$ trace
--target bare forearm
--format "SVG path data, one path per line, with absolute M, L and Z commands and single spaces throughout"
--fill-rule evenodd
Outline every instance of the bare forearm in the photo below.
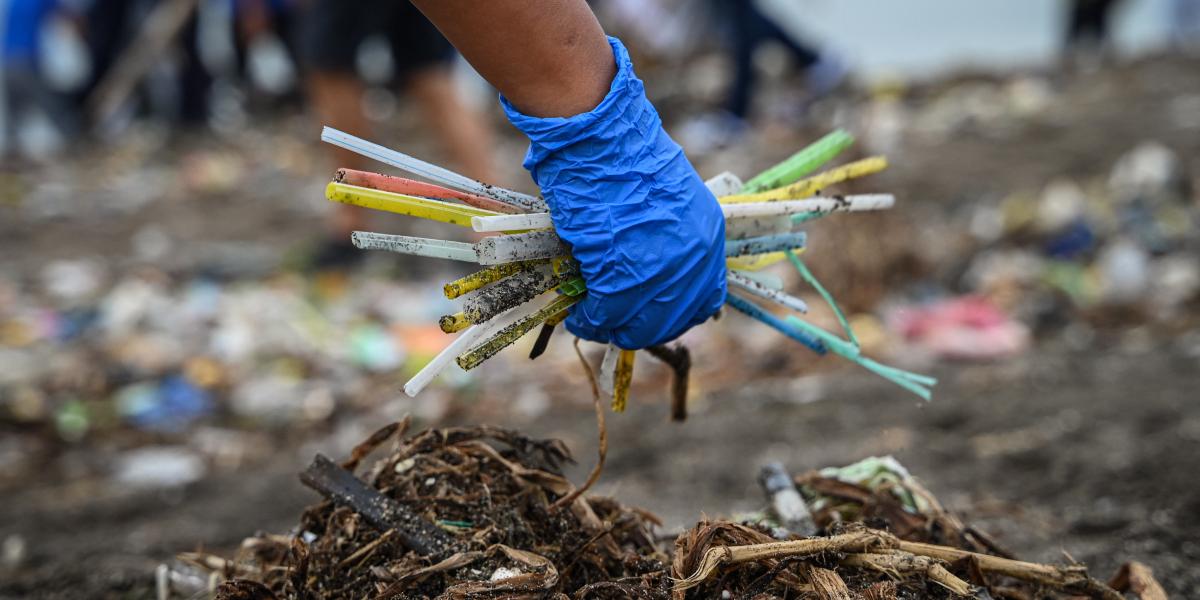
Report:
M 543 117 L 566 117 L 589 111 L 598 105 L 607 92 L 616 70 L 612 52 L 602 29 L 584 0 L 413 0 L 414 4 L 435 24 L 473 66 L 514 105 L 527 115 Z

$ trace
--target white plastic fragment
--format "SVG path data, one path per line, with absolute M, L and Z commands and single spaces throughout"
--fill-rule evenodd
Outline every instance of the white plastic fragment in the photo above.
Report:
M 477 262 L 477 256 L 473 245 L 461 242 L 359 231 L 354 231 L 351 236 L 351 241 L 356 248 L 367 250 L 383 250 L 396 253 L 469 262 Z

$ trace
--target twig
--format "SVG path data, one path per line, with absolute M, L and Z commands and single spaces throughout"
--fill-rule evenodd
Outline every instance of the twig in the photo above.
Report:
M 900 574 L 921 574 L 955 594 L 961 596 L 971 596 L 973 592 L 971 585 L 948 571 L 943 565 L 931 558 L 907 553 L 879 554 L 869 553 L 848 554 L 841 561 L 842 565 L 860 568 L 867 568 L 890 574 L 898 579 Z
M 339 561 L 338 568 L 345 568 L 357 563 L 360 559 L 364 558 L 370 554 L 383 543 L 392 537 L 395 533 L 395 529 L 389 529 L 377 538 L 356 551 L 349 556 Z
M 864 552 L 875 550 L 894 548 L 896 544 L 895 538 L 885 533 L 871 530 L 856 532 L 827 537 L 736 546 L 722 546 L 709 548 L 702 558 L 700 564 L 692 575 L 676 582 L 675 591 L 685 590 L 699 585 L 709 578 L 721 566 L 803 555 L 809 555 L 827 552 Z
M 1142 600 L 1167 600 L 1168 596 L 1155 578 L 1151 569 L 1147 566 L 1139 562 L 1130 562 L 1124 564 L 1108 585 L 1119 592 L 1132 591 Z
M 687 399 L 691 361 L 689 349 L 681 343 L 671 347 L 663 344 L 646 348 L 646 351 L 669 366 L 673 372 L 673 377 L 671 387 L 671 421 L 685 421 L 687 416 Z
M 406 546 L 421 555 L 443 558 L 453 553 L 456 545 L 452 536 L 416 513 L 366 485 L 351 473 L 340 467 L 328 458 L 318 453 L 311 465 L 300 475 L 301 481 L 307 486 L 319 492 L 336 504 L 348 507 L 358 513 L 369 523 L 381 531 L 395 529 L 401 540 Z
M 966 558 L 974 559 L 982 571 L 1078 593 L 1083 593 L 1106 600 L 1122 600 L 1123 596 L 1112 588 L 1089 577 L 1083 567 L 1071 566 L 1055 566 L 1014 560 L 943 546 L 916 542 L 898 541 L 898 549 L 921 556 L 926 556 L 946 562 L 953 562 Z
M 598 461 L 583 485 L 561 498 L 553 504 L 552 508 L 556 510 L 570 505 L 591 487 L 599 479 L 606 460 L 607 448 L 607 434 L 606 421 L 598 383 L 595 374 L 580 350 L 578 337 L 574 342 L 574 349 L 587 376 L 593 392 L 593 402 L 596 415 L 598 431 Z

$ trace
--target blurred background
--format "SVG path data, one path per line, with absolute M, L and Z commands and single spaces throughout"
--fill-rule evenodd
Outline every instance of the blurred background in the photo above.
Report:
M 669 130 L 705 177 L 727 170 L 749 177 L 838 126 L 860 139 L 846 160 L 883 153 L 893 167 L 844 190 L 897 194 L 890 213 L 834 216 L 811 228 L 810 266 L 849 313 L 868 355 L 941 378 L 929 405 L 837 358 L 820 358 L 736 314 L 687 333 L 694 365 L 688 422 L 667 423 L 667 368 L 639 361 L 630 411 L 609 418 L 610 461 L 597 489 L 662 515 L 669 529 L 759 505 L 755 474 L 763 462 L 780 459 L 793 473 L 892 453 L 948 505 L 1027 559 L 1058 560 L 1063 550 L 1105 575 L 1126 559 L 1146 561 L 1171 593 L 1200 589 L 1200 488 L 1193 481 L 1200 459 L 1200 3 L 1194 0 L 908 0 L 597 0 L 593 5 L 609 32 L 624 39 Z M 405 2 L 294 0 L 0 0 L 0 597 L 155 597 L 154 567 L 181 550 L 231 548 L 255 530 L 284 531 L 315 497 L 294 478 L 317 450 L 336 456 L 386 422 L 411 413 L 419 426 L 493 423 L 567 441 L 581 463 L 570 472 L 578 482 L 594 461 L 595 431 L 589 387 L 565 334 L 533 365 L 525 341 L 474 371 L 447 374 L 415 400 L 402 395 L 401 383 L 449 341 L 435 323 L 454 306 L 441 296 L 441 283 L 465 273 L 452 263 L 355 252 L 346 238 L 352 228 L 469 240 L 463 231 L 332 208 L 322 192 L 336 167 L 388 170 L 321 146 L 320 126 L 332 125 L 491 182 L 533 192 L 520 163 L 527 143 L 504 120 L 491 90 Z M 789 289 L 819 306 L 819 299 L 781 264 Z M 812 321 L 835 328 L 832 314 L 813 310 Z

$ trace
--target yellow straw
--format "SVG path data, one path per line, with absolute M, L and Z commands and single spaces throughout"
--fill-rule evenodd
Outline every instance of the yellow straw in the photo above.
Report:
M 800 199 L 807 198 L 828 186 L 879 172 L 887 168 L 888 164 L 885 157 L 877 156 L 853 162 L 799 181 L 790 185 L 760 193 L 725 196 L 719 199 L 722 204 L 731 204 Z
M 463 330 L 472 325 L 466 318 L 464 312 L 459 312 L 455 314 L 442 316 L 439 320 L 439 326 L 445 333 L 450 334 Z
M 626 408 L 629 396 L 636 353 L 632 350 L 620 350 L 614 376 L 614 394 L 611 407 L 614 412 L 623 412 Z
M 502 214 L 469 206 L 399 194 L 339 183 L 331 181 L 326 188 L 326 197 L 331 201 L 437 221 L 471 228 L 471 216 L 489 216 Z
M 489 284 L 522 271 L 530 270 L 538 264 L 547 262 L 546 258 L 541 260 L 525 261 L 499 264 L 481 270 L 456 280 L 444 284 L 444 293 L 447 299 L 455 299 L 467 293 L 481 288 Z

